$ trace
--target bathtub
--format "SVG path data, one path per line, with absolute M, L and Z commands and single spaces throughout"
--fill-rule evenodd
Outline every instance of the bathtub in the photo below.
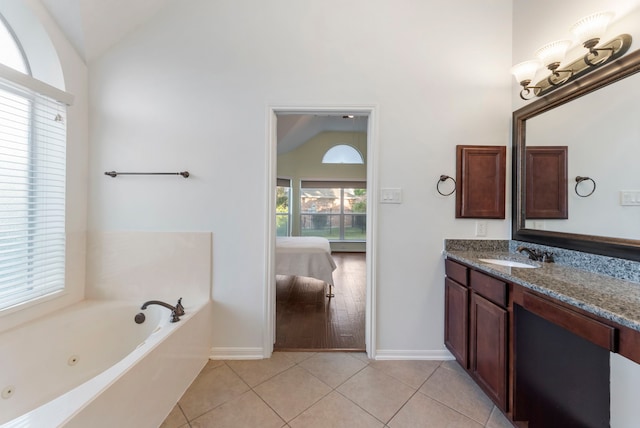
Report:
M 51 427 L 158 427 L 206 362 L 209 354 L 212 327 L 210 301 L 196 306 L 185 303 L 185 313 L 179 322 L 169 323 L 170 310 L 156 305 L 149 306 L 145 311 L 139 309 L 142 302 L 100 301 L 84 301 L 57 313 L 17 327 L 0 335 L 0 426 L 4 428 Z M 133 317 L 140 312 L 144 312 L 147 319 L 141 324 L 136 324 Z

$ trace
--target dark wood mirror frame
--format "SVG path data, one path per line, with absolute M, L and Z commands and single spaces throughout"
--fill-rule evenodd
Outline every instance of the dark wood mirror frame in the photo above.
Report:
M 512 136 L 513 140 L 513 166 L 512 239 L 522 241 L 626 259 L 640 261 L 640 240 L 588 235 L 531 229 L 525 228 L 525 210 L 526 206 L 525 189 L 525 170 L 526 124 L 527 120 L 634 74 L 640 72 L 640 49 L 604 66 L 577 80 L 565 85 L 545 96 L 513 112 Z

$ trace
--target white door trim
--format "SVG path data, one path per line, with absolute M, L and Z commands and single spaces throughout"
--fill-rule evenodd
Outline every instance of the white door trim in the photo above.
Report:
M 377 175 L 378 157 L 377 106 L 302 106 L 268 105 L 267 116 L 266 170 L 267 174 L 266 184 L 267 188 L 266 214 L 265 261 L 266 285 L 263 296 L 264 302 L 263 343 L 265 359 L 272 355 L 275 338 L 275 268 L 275 197 L 277 166 L 277 113 L 304 114 L 327 113 L 364 115 L 368 117 L 367 144 L 367 210 L 366 255 L 367 276 L 366 281 L 366 304 L 365 341 L 368 358 L 375 359 L 376 341 L 376 274 L 377 258 L 376 243 L 378 194 L 378 179 Z

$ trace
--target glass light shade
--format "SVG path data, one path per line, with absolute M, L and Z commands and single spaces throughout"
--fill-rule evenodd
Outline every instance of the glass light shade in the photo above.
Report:
M 540 62 L 536 60 L 529 60 L 515 65 L 511 68 L 511 72 L 515 77 L 516 81 L 519 83 L 526 81 L 532 81 L 536 75 L 537 71 L 541 66 Z
M 577 41 L 582 44 L 593 39 L 600 39 L 604 34 L 609 23 L 614 16 L 614 12 L 600 12 L 588 16 L 581 19 L 571 27 L 571 31 L 574 35 Z
M 539 58 L 543 65 L 548 66 L 554 63 L 560 63 L 564 58 L 567 50 L 572 43 L 570 40 L 558 40 L 550 43 L 542 47 L 536 52 L 536 56 Z

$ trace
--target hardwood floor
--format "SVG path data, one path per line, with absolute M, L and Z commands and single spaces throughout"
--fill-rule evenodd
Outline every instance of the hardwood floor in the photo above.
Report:
M 332 253 L 338 268 L 333 272 L 335 297 L 330 299 L 325 296 L 327 287 L 324 282 L 311 278 L 292 276 L 276 276 L 276 350 L 342 350 L 365 351 L 366 269 L 365 253 Z

